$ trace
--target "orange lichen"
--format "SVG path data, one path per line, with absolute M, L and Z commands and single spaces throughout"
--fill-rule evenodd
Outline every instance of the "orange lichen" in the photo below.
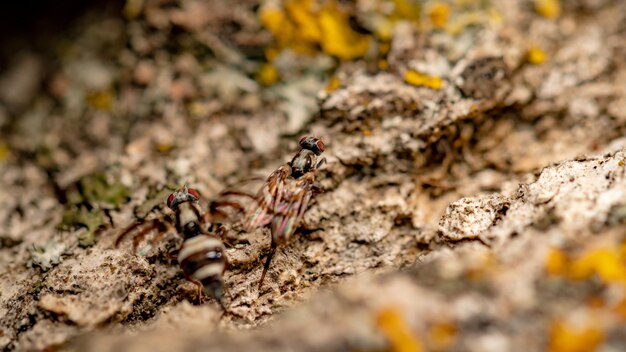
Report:
M 457 328 L 454 324 L 447 323 L 435 324 L 429 328 L 428 340 L 430 349 L 437 350 L 446 350 L 450 348 L 454 343 L 456 339 L 457 333 Z
M 440 77 L 434 76 L 430 76 L 419 72 L 414 70 L 409 70 L 405 72 L 404 78 L 405 82 L 414 86 L 422 87 L 426 87 L 432 89 L 439 90 L 442 86 L 442 81 Z
M 614 308 L 614 313 L 617 314 L 618 317 L 623 320 L 626 320 L 626 297 L 617 303 L 617 304 Z
M 561 8 L 559 0 L 535 0 L 534 5 L 535 5 L 535 9 L 537 13 L 544 17 L 553 19 L 558 17 L 561 12 Z
M 549 346 L 548 351 L 553 352 L 583 352 L 594 351 L 600 344 L 604 338 L 602 331 L 590 325 L 582 327 L 578 327 L 572 326 L 566 323 L 557 321 L 553 323 L 550 332 Z
M 407 324 L 406 320 L 404 319 L 400 310 L 390 306 L 379 311 L 377 317 L 377 327 L 386 337 L 390 344 L 390 351 L 397 352 L 419 352 L 423 350 L 422 345 L 415 335 L 414 336 Z
M 602 308 L 605 306 L 605 302 L 603 298 L 599 296 L 595 296 L 588 297 L 585 302 L 588 307 L 593 309 L 596 308 Z

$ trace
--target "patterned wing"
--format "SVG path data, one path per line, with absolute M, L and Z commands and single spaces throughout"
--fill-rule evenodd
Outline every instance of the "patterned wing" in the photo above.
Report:
M 271 222 L 274 215 L 276 204 L 280 203 L 284 192 L 284 186 L 291 172 L 291 168 L 289 164 L 285 164 L 273 172 L 268 178 L 257 194 L 255 201 L 247 213 L 245 227 L 248 232 L 256 228 L 266 226 Z
M 311 189 L 315 178 L 314 172 L 310 172 L 297 179 L 290 178 L 285 181 L 280 197 L 280 201 L 275 204 L 273 218 L 271 228 L 273 239 L 276 243 L 281 243 L 287 240 L 296 230 L 308 205 L 310 199 L 313 193 Z

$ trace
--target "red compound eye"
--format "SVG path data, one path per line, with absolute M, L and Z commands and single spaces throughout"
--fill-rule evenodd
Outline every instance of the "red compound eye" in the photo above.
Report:
M 318 139 L 316 142 L 316 144 L 318 148 L 321 151 L 319 152 L 324 152 L 325 145 L 324 144 L 322 140 Z
M 195 198 L 195 200 L 199 200 L 200 196 L 198 192 L 195 189 L 189 188 L 188 191 L 189 194 Z
M 174 199 L 174 193 L 171 193 L 168 197 L 167 201 L 167 205 L 170 209 L 171 207 L 171 205 Z
M 306 136 L 302 136 L 299 140 L 299 142 L 298 142 L 300 146 L 303 146 L 303 142 L 309 137 L 305 135 Z

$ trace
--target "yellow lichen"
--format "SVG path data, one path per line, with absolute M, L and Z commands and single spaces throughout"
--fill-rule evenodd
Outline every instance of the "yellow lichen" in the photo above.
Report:
M 141 13 L 143 9 L 144 1 L 145 0 L 127 0 L 124 7 L 123 12 L 124 15 L 126 19 L 132 20 L 138 17 Z
M 488 10 L 488 17 L 490 21 L 491 24 L 495 25 L 502 24 L 504 20 L 503 21 L 503 17 L 501 13 L 495 9 L 494 10 L 493 8 Z
M 532 64 L 538 65 L 543 63 L 546 61 L 547 57 L 546 53 L 540 48 L 536 46 L 532 46 L 528 51 L 526 55 L 527 61 Z
M 469 264 L 467 269 L 465 273 L 467 279 L 476 281 L 481 280 L 487 277 L 491 276 L 491 274 L 498 270 L 499 264 L 498 258 L 490 252 L 483 252 L 476 256 L 475 256 L 473 261 Z
M 372 29 L 376 37 L 383 41 L 387 42 L 391 40 L 393 36 L 394 26 L 395 28 L 395 23 L 392 19 L 380 16 L 374 19 L 373 22 L 373 27 Z
M 265 57 L 268 62 L 270 62 L 277 58 L 280 53 L 277 49 L 272 47 L 269 47 L 265 49 Z
M 338 77 L 336 76 L 332 76 L 329 80 L 325 88 L 325 91 L 329 93 L 335 91 L 340 88 L 340 81 Z
M 286 13 L 282 9 L 271 7 L 265 7 L 260 11 L 259 18 L 260 16 L 260 21 L 264 27 L 268 29 L 279 43 L 286 43 L 290 41 L 293 33 L 293 28 L 291 23 L 288 19 Z
M 545 265 L 546 272 L 550 275 L 555 276 L 560 276 L 565 275 L 567 271 L 568 261 L 567 257 L 563 251 L 556 249 L 550 249 L 548 252 Z
M 264 27 L 268 29 L 274 37 L 276 42 L 276 51 L 288 48 L 300 54 L 314 54 L 320 46 L 326 54 L 338 57 L 343 60 L 349 60 L 364 56 L 369 49 L 371 37 L 355 32 L 350 25 L 348 17 L 337 5 L 334 1 L 323 2 L 323 6 L 313 0 L 291 0 L 285 2 L 284 7 L 264 7 L 260 12 L 260 20 Z
M 394 10 L 391 16 L 394 19 L 400 19 L 412 21 L 419 21 L 421 13 L 420 7 L 416 1 L 408 0 L 391 0 L 394 5 Z
M 553 352 L 583 352 L 594 351 L 603 340 L 604 338 L 602 331 L 590 325 L 581 327 L 572 326 L 566 323 L 557 321 L 552 324 L 550 335 L 550 339 L 548 351 Z
M 626 283 L 626 263 L 619 248 L 598 248 L 587 252 L 580 258 L 572 262 L 569 271 L 569 276 L 573 279 L 586 279 L 595 274 L 602 280 L 607 283 L 612 283 L 617 282 Z
M 464 29 L 470 26 L 479 25 L 483 25 L 489 23 L 490 18 L 488 14 L 484 11 L 469 11 L 455 16 L 454 21 L 450 21 L 450 22 L 446 27 L 446 31 L 454 35 L 460 34 Z
M 270 63 L 266 63 L 261 65 L 256 75 L 256 80 L 263 85 L 267 86 L 271 85 L 275 83 L 279 80 L 279 73 L 275 66 Z
M 380 54 L 384 55 L 388 54 L 391 48 L 391 44 L 389 42 L 385 41 L 384 41 L 379 44 L 379 49 L 378 49 Z
M 559 0 L 535 0 L 534 4 L 536 12 L 542 16 L 548 18 L 552 18 L 550 19 L 556 18 L 560 15 L 561 9 Z
M 323 34 L 323 38 L 320 44 L 325 53 L 346 60 L 354 59 L 365 55 L 369 48 L 370 42 L 370 38 L 354 31 L 350 26 L 347 16 L 339 11 L 333 1 L 329 3 L 319 12 L 319 25 Z
M 402 315 L 401 311 L 398 308 L 390 307 L 380 310 L 377 317 L 377 327 L 386 337 L 390 344 L 390 351 L 397 352 L 419 352 L 423 350 L 421 343 L 416 336 L 414 336 Z
M 430 76 L 419 72 L 414 70 L 409 70 L 405 72 L 404 78 L 405 82 L 414 86 L 422 87 L 426 87 L 432 89 L 439 90 L 442 86 L 442 81 L 440 77 L 434 76 Z
M 6 159 L 9 156 L 10 152 L 9 147 L 2 143 L 0 143 L 0 161 L 2 161 Z
M 157 143 L 156 142 L 155 148 L 157 152 L 162 153 L 166 153 L 173 150 L 175 147 L 176 146 L 172 143 L 168 141 L 162 141 Z
M 109 89 L 105 89 L 107 90 L 98 91 L 87 95 L 86 100 L 87 104 L 92 107 L 97 109 L 104 110 L 110 110 L 113 104 L 114 97 L 113 92 Z
M 428 15 L 430 22 L 434 28 L 438 28 L 440 29 L 445 27 L 447 23 L 449 17 L 450 11 L 450 5 L 443 3 L 436 3 L 428 10 Z
M 285 3 L 285 8 L 289 17 L 294 23 L 298 30 L 298 36 L 307 42 L 314 43 L 319 43 L 322 39 L 322 32 L 319 26 L 316 13 L 315 12 L 315 3 L 311 0 L 301 0 L 297 1 L 290 1 Z

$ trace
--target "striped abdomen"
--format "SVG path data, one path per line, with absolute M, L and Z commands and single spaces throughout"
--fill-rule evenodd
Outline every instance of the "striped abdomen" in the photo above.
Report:
M 178 259 L 181 268 L 187 277 L 200 282 L 204 287 L 205 293 L 214 298 L 221 300 L 223 292 L 223 274 L 226 269 L 227 261 L 224 254 L 225 248 L 221 240 L 217 237 L 206 235 L 198 235 L 184 241 L 178 254 Z

